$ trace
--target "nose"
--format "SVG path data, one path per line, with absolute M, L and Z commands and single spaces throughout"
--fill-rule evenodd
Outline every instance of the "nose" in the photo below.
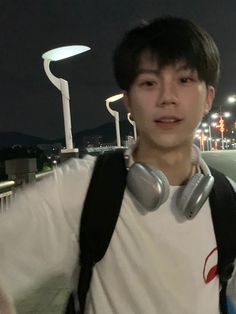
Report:
M 158 106 L 177 105 L 178 100 L 176 87 L 174 83 L 170 81 L 164 79 L 160 85 L 160 90 L 158 102 L 157 104 Z

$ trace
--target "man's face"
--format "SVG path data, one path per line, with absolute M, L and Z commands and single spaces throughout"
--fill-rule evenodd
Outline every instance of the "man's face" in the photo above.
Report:
M 184 145 L 192 145 L 193 138 L 195 129 L 204 115 L 210 110 L 214 96 L 214 88 L 206 86 L 205 82 L 199 80 L 197 71 L 189 68 L 184 62 L 177 62 L 173 65 L 167 65 L 160 70 L 156 61 L 146 56 L 141 59 L 138 73 L 129 91 L 124 93 L 124 101 L 127 108 L 136 123 L 139 136 L 139 143 L 146 149 L 168 149 Z

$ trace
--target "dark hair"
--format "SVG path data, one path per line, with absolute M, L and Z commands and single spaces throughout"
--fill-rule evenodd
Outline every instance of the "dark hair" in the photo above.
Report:
M 136 77 L 141 57 L 145 51 L 150 53 L 152 57 L 156 58 L 161 69 L 164 65 L 173 64 L 177 61 L 184 60 L 189 67 L 197 70 L 199 78 L 207 84 L 216 87 L 219 78 L 220 66 L 220 59 L 217 47 L 211 36 L 204 30 L 189 20 L 181 18 L 168 16 L 155 19 L 151 23 L 142 25 L 126 33 L 122 40 L 115 50 L 113 57 L 114 71 L 115 77 L 120 88 L 124 90 L 128 90 Z

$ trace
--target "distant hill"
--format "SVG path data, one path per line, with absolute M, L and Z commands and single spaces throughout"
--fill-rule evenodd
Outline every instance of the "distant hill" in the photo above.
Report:
M 75 144 L 76 147 L 81 147 L 83 144 L 83 137 L 86 136 L 101 135 L 104 143 L 111 143 L 116 141 L 116 135 L 115 124 L 114 122 L 110 122 L 102 125 L 98 127 L 91 129 L 87 129 L 73 134 L 73 140 Z M 130 123 L 128 121 L 124 120 L 125 121 L 120 121 L 120 128 L 121 138 L 124 139 L 126 135 L 133 135 L 132 127 Z M 64 142 L 64 139 L 60 138 L 61 139 L 55 139 L 54 142 Z
M 84 136 L 99 135 L 101 135 L 104 143 L 111 143 L 116 141 L 116 136 L 115 123 L 113 122 L 109 122 L 111 123 L 106 123 L 98 127 L 97 128 L 84 130 L 74 134 L 73 139 L 76 144 L 76 146 L 80 147 L 83 143 L 82 142 Z M 124 120 L 120 122 L 120 128 L 121 138 L 123 139 L 128 135 L 133 135 L 132 127 L 130 123 L 126 120 Z
M 64 138 L 62 138 L 51 140 L 45 139 L 24 134 L 16 132 L 5 132 L 0 134 L 0 148 L 9 147 L 13 145 L 17 145 L 32 146 L 39 144 L 48 144 L 58 142 L 64 143 Z M 109 122 L 111 123 L 106 123 L 98 127 L 91 129 L 87 129 L 73 134 L 73 140 L 76 147 L 81 147 L 83 143 L 83 137 L 86 136 L 98 135 L 102 136 L 104 143 L 110 143 L 115 142 L 116 138 L 115 127 L 115 122 Z M 128 121 L 125 120 L 120 122 L 120 128 L 121 138 L 123 138 L 127 135 L 133 135 L 132 127 Z

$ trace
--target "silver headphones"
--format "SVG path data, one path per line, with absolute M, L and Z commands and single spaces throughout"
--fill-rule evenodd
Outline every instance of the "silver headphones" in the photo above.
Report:
M 157 209 L 168 199 L 169 193 L 169 183 L 167 178 L 162 171 L 150 165 L 143 163 L 135 163 L 128 167 L 127 166 L 128 171 L 127 180 L 127 187 L 129 191 L 134 197 L 140 205 L 150 211 L 153 211 Z M 189 179 L 187 184 L 176 197 L 176 206 L 179 212 L 188 219 L 193 219 L 200 210 L 207 199 L 210 193 L 214 183 L 214 179 L 210 172 L 209 168 L 203 160 L 200 157 L 199 164 L 202 173 L 199 172 Z M 128 163 L 129 156 L 125 154 L 126 162 Z

